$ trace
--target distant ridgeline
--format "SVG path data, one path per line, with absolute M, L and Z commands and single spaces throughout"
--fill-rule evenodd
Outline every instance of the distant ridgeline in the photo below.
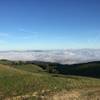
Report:
M 74 64 L 70 65 L 64 64 L 54 63 L 48 62 L 34 61 L 11 61 L 3 59 L 4 60 L 0 60 L 0 64 L 4 64 L 15 65 L 30 64 L 38 65 L 40 67 L 47 72 L 55 74 L 60 74 L 69 75 L 73 75 L 84 76 L 93 77 L 100 78 L 100 61 L 88 62 L 89 63 Z

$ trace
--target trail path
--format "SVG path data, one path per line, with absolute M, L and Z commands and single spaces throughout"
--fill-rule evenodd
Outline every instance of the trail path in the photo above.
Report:
M 41 100 L 100 100 L 100 88 L 94 88 L 90 89 L 78 89 L 70 91 L 65 91 L 61 92 L 48 96 L 41 96 L 43 95 L 40 96 Z M 13 97 L 9 98 L 4 99 L 6 100 L 29 100 L 30 97 L 37 97 L 38 99 L 39 95 L 37 92 L 32 93 L 34 94 L 29 94 L 18 96 Z M 41 92 L 46 92 L 44 90 Z

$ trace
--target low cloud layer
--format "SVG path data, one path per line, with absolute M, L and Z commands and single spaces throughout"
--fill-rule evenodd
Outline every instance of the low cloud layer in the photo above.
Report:
M 38 61 L 44 61 L 55 62 L 64 64 L 68 64 L 79 63 L 93 61 L 99 61 L 100 59 L 100 49 L 78 49 L 76 50 L 41 50 L 25 51 L 1 51 L 0 54 L 0 59 L 16 60 L 29 61 L 33 60 Z

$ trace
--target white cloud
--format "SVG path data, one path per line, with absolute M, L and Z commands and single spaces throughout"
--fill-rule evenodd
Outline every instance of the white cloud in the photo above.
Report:
M 26 40 L 29 39 L 31 39 L 31 36 L 23 36 L 22 38 Z
M 6 37 L 10 35 L 7 33 L 0 32 L 0 36 Z
M 31 51 L 14 51 L 0 52 L 0 59 L 4 59 L 15 60 L 24 60 L 22 61 L 28 60 L 32 60 L 43 61 L 56 62 L 66 64 L 78 63 L 92 61 L 96 61 L 100 60 L 100 49 L 79 49 L 75 50 L 71 49 L 72 50 L 45 50 L 35 51 L 37 50 L 33 51 L 35 50 Z
M 33 34 L 37 34 L 39 32 L 34 32 L 27 30 L 23 28 L 20 28 L 19 31 L 24 33 Z
M 34 32 L 27 30 L 23 28 L 20 28 L 19 31 L 23 33 L 21 34 L 19 34 L 19 38 L 26 39 L 34 38 L 38 38 L 39 36 L 38 32 Z

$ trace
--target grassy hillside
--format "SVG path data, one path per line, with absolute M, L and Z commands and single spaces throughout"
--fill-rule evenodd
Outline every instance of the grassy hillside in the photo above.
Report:
M 63 98 L 66 94 L 70 93 L 74 93 L 70 91 L 75 91 L 77 90 L 80 94 L 88 95 L 88 96 L 93 94 L 93 92 L 97 92 L 100 93 L 100 79 L 91 78 L 78 76 L 65 75 L 57 74 L 51 74 L 47 73 L 47 72 L 37 65 L 32 64 L 18 63 L 17 61 L 17 64 L 13 63 L 13 64 L 8 61 L 2 61 L 2 64 L 0 64 L 0 96 L 1 100 L 35 100 L 39 100 L 40 96 L 44 100 L 43 96 L 44 98 L 45 96 L 46 100 L 52 99 L 57 100 L 53 98 L 57 97 L 56 98 L 62 95 L 64 95 Z M 92 94 L 91 91 L 85 94 L 86 89 L 89 90 L 89 89 L 92 90 Z M 99 95 L 98 93 L 97 96 Z M 81 95 L 80 97 L 82 97 Z M 84 91 L 81 91 L 82 90 Z
M 88 63 L 79 64 L 69 65 L 65 65 L 56 67 L 56 69 L 60 74 L 71 75 L 75 75 L 84 76 L 93 77 L 100 78 L 100 62 L 90 62 Z
M 56 63 L 42 62 L 33 62 L 33 64 L 39 65 L 39 66 L 47 71 L 47 72 L 52 73 L 57 73 L 67 75 L 73 75 L 84 76 L 91 77 L 100 78 L 100 61 L 94 61 L 96 62 L 91 62 L 78 64 L 68 65 L 64 64 L 66 65 Z

